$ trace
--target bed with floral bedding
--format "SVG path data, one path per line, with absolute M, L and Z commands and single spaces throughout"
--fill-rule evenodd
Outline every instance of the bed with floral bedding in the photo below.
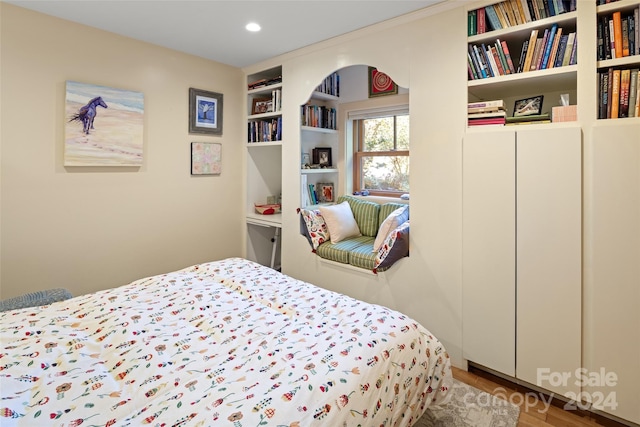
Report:
M 0 312 L 0 388 L 1 392 L 0 419 L 1 426 L 233 426 L 411 426 L 429 406 L 447 402 L 452 382 L 449 357 L 440 341 L 420 324 L 401 313 L 311 285 L 242 258 L 229 258 L 143 279 L 124 286 L 38 307 Z

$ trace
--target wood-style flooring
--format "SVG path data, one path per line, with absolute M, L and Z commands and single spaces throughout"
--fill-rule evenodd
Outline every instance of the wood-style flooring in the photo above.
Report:
M 553 426 L 570 427 L 592 427 L 597 426 L 616 427 L 624 425 L 588 411 L 565 411 L 559 403 L 550 405 L 547 409 L 541 401 L 536 402 L 529 399 L 528 405 L 523 402 L 525 394 L 532 391 L 480 370 L 470 368 L 469 372 L 453 367 L 453 376 L 460 381 L 491 394 L 502 398 L 506 396 L 509 401 L 520 406 L 520 413 L 518 427 L 549 427 Z

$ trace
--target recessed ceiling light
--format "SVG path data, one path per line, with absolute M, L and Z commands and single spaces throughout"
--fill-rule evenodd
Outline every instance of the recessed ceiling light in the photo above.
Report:
M 248 23 L 245 28 L 249 31 L 252 32 L 257 32 L 261 30 L 261 29 L 260 25 L 254 22 L 250 22 L 252 23 Z

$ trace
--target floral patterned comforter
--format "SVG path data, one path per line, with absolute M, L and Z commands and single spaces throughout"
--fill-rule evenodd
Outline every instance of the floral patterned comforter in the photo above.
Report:
M 41 307 L 3 312 L 0 316 L 0 360 L 1 426 L 208 426 L 250 427 L 258 426 L 411 426 L 429 405 L 444 403 L 448 398 L 452 379 L 448 355 L 440 342 L 420 324 L 398 312 L 328 291 L 241 258 L 230 258 L 136 281 L 132 284 Z

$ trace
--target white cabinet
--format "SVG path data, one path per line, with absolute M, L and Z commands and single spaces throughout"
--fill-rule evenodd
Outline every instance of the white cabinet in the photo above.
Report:
M 588 178 L 585 182 L 586 207 L 585 230 L 585 259 L 590 259 L 585 278 L 585 325 L 584 336 L 585 344 L 584 365 L 589 372 L 600 373 L 602 368 L 612 381 L 589 385 L 585 390 L 592 398 L 595 408 L 640 424 L 640 194 L 640 119 L 624 119 L 600 122 L 592 128 L 592 142 L 587 148 L 585 166 Z
M 582 154 L 581 131 L 579 127 L 519 131 L 516 135 L 516 182 L 516 215 L 517 219 L 516 248 L 516 283 L 517 289 L 516 316 L 516 377 L 562 395 L 581 392 L 574 380 L 556 382 L 555 377 L 546 380 L 541 374 L 572 373 L 581 366 L 581 343 L 582 325 L 581 321 L 582 251 Z
M 467 359 L 510 376 L 515 376 L 515 308 L 516 295 L 515 278 L 516 270 L 515 261 L 516 225 L 515 132 L 479 132 L 467 134 L 463 147 L 463 341 L 463 355 Z
M 581 366 L 581 149 L 581 132 L 578 127 L 540 126 L 531 125 L 525 129 L 480 130 L 468 132 L 465 138 L 463 152 L 463 346 L 465 358 L 471 361 L 562 395 L 580 390 L 573 382 L 560 383 L 539 380 L 539 373 L 572 372 Z

